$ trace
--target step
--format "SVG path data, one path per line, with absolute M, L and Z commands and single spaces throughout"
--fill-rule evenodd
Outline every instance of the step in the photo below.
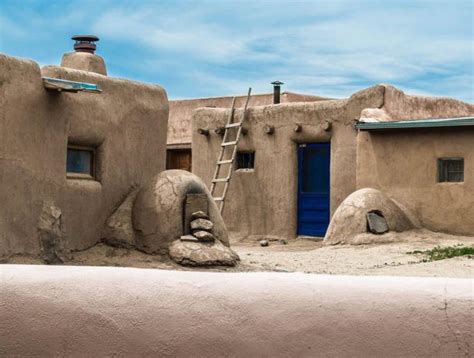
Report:
M 219 161 L 217 163 L 218 165 L 225 164 L 230 164 L 234 161 L 231 159 L 227 160 L 225 160 Z
M 221 144 L 222 147 L 236 145 L 237 143 L 237 141 L 232 141 L 230 142 L 225 142 Z
M 241 122 L 236 122 L 238 123 L 234 123 L 228 124 L 224 127 L 228 129 L 230 128 L 233 128 L 241 126 Z
M 229 180 L 228 176 L 227 178 L 223 178 L 215 179 L 212 180 L 213 183 L 221 182 L 225 182 L 229 181 Z

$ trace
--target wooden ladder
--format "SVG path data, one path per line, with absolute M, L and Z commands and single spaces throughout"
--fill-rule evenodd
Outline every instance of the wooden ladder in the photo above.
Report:
M 227 122 L 225 126 L 224 133 L 220 149 L 220 153 L 216 163 L 216 167 L 213 178 L 211 182 L 211 194 L 221 213 L 223 212 L 224 204 L 230 181 L 233 171 L 235 158 L 236 158 L 238 143 L 242 133 L 242 128 L 246 115 L 251 92 L 251 88 L 249 88 L 247 97 L 241 120 L 234 123 L 234 117 L 236 97 L 233 98 L 231 109 Z M 228 171 L 226 177 L 220 177 L 221 173 L 221 167 L 228 164 Z M 221 196 L 217 197 L 214 195 L 219 187 L 219 184 L 225 184 L 221 192 Z M 235 132 L 234 140 L 229 140 L 229 133 Z M 226 159 L 226 153 L 231 153 L 231 157 Z

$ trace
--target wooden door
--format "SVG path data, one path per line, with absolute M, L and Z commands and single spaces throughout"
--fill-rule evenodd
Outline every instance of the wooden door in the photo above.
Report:
M 319 237 L 324 236 L 328 228 L 330 217 L 330 143 L 312 143 L 310 144 L 301 144 L 298 149 L 298 231 L 298 235 L 318 236 Z
M 172 149 L 167 151 L 167 169 L 177 169 L 186 170 L 191 172 L 192 164 L 192 154 L 191 149 Z

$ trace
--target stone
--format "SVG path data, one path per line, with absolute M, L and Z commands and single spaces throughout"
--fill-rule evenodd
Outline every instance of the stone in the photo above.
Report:
M 180 237 L 181 242 L 182 241 L 197 242 L 200 241 L 195 237 L 191 235 L 184 235 Z
M 205 219 L 209 220 L 209 216 L 204 212 L 202 211 L 193 212 L 191 216 L 192 220 L 201 219 Z
M 389 231 L 389 228 L 387 223 L 384 217 L 381 213 L 375 212 L 369 212 L 366 214 L 367 220 L 367 225 L 370 232 L 378 235 L 383 234 Z
M 204 219 L 198 219 L 191 221 L 190 226 L 190 227 L 193 232 L 196 230 L 212 231 L 214 225 L 213 224 L 210 220 Z
M 135 246 L 135 232 L 133 228 L 132 215 L 133 204 L 138 192 L 137 188 L 131 190 L 122 203 L 106 221 L 101 237 L 104 243 L 110 246 L 124 248 L 131 248 Z
M 211 242 L 215 241 L 215 238 L 212 233 L 206 231 L 200 230 L 202 231 L 197 231 L 193 232 L 193 236 L 199 240 L 201 242 Z
M 62 214 L 61 210 L 51 203 L 44 203 L 42 211 L 39 220 L 37 230 L 38 238 L 40 246 L 41 257 L 44 262 L 48 264 L 60 264 L 71 259 L 72 257 L 71 253 L 66 244 L 66 238 Z
M 265 247 L 269 246 L 269 244 L 268 240 L 262 240 L 259 242 L 260 246 Z
M 201 218 L 209 219 L 208 212 L 209 208 L 208 199 L 207 195 L 202 193 L 193 193 L 191 194 L 187 194 L 184 205 L 184 234 L 190 234 L 190 222 L 193 220 L 201 217 L 193 217 L 193 214 L 199 212 L 204 214 Z
M 211 266 L 215 265 L 226 266 L 235 266 L 240 259 L 238 255 L 231 249 L 223 244 L 219 241 L 216 241 L 212 244 L 191 242 L 187 241 L 175 240 L 177 241 L 172 242 L 169 248 L 169 254 L 172 260 L 182 265 L 189 266 Z

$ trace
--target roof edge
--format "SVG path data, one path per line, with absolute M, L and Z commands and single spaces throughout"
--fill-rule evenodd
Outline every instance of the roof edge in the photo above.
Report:
M 355 128 L 363 131 L 375 131 L 397 129 L 424 128 L 458 127 L 470 126 L 474 126 L 474 117 L 455 117 L 451 118 L 425 119 L 410 120 L 377 122 L 366 122 L 360 121 L 356 123 Z

